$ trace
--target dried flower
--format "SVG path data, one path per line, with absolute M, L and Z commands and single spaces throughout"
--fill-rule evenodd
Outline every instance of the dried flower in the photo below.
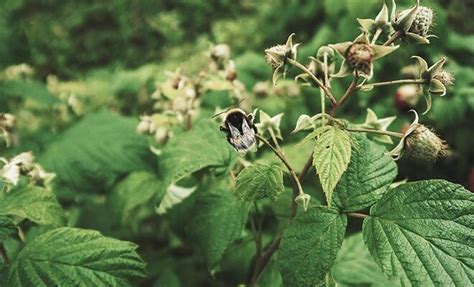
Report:
M 267 63 L 272 67 L 273 73 L 272 79 L 274 86 L 282 73 L 284 78 L 289 68 L 288 59 L 295 60 L 297 55 L 297 47 L 301 44 L 293 44 L 293 38 L 295 35 L 293 32 L 288 38 L 285 45 L 277 45 L 265 50 L 265 54 L 266 54 L 265 58 Z
M 356 38 L 353 42 L 346 42 L 330 45 L 329 46 L 336 50 L 344 59 L 340 69 L 338 73 L 331 76 L 336 77 L 344 77 L 349 75 L 354 72 L 358 72 L 362 76 L 368 79 L 372 78 L 373 70 L 373 61 L 391 53 L 400 46 L 383 46 L 370 44 L 366 33 L 363 33 Z
M 394 149 L 388 153 L 394 160 L 398 160 L 401 156 L 403 151 L 408 157 L 418 160 L 430 162 L 434 161 L 438 158 L 447 154 L 447 146 L 444 141 L 437 136 L 434 132 L 425 126 L 419 123 L 419 117 L 415 110 L 411 110 L 415 115 L 415 119 L 405 133 L 399 144 Z
M 397 12 L 395 0 L 392 0 L 393 6 L 392 8 L 391 19 L 392 24 L 395 30 L 399 32 L 405 39 L 413 41 L 417 43 L 424 44 L 429 44 L 428 38 L 435 36 L 433 35 L 428 35 L 429 32 L 433 24 L 433 12 L 430 8 L 423 6 L 419 6 L 419 0 L 416 1 L 416 5 L 411 8 Z
M 426 61 L 422 58 L 418 56 L 412 56 L 418 61 L 418 75 L 419 79 L 424 80 L 423 84 L 420 84 L 420 90 L 424 87 L 428 89 L 428 93 L 424 94 L 427 106 L 426 111 L 422 114 L 425 114 L 431 109 L 432 95 L 440 96 L 444 96 L 446 93 L 446 86 L 453 84 L 454 78 L 451 74 L 444 70 L 442 68 L 446 60 L 444 57 L 429 67 Z

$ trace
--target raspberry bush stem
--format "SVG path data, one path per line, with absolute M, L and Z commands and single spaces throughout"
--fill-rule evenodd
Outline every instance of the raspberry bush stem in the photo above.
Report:
M 394 137 L 403 138 L 404 136 L 404 134 L 402 133 L 387 131 L 371 129 L 359 128 L 346 128 L 347 131 L 354 132 L 359 132 L 370 133 L 386 135 Z

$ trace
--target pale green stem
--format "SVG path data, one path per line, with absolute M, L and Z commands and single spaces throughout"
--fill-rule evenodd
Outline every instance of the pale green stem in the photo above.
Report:
M 309 75 L 312 79 L 324 92 L 330 101 L 332 105 L 336 105 L 336 101 L 329 89 L 310 71 L 303 65 L 300 63 L 292 59 L 288 58 L 287 61 L 292 65 L 296 67 L 304 72 Z
M 353 132 L 357 132 L 372 133 L 377 134 L 386 135 L 394 137 L 403 138 L 404 136 L 404 134 L 402 133 L 387 131 L 371 129 L 359 128 L 346 128 L 347 131 Z
M 427 82 L 423 79 L 402 79 L 400 80 L 396 80 L 383 82 L 379 82 L 361 85 L 359 85 L 358 84 L 357 89 L 363 89 L 364 87 L 368 87 L 373 86 L 371 87 L 383 86 L 401 84 L 423 84 Z
M 372 39 L 371 44 L 372 45 L 374 45 L 381 34 L 382 33 L 382 29 L 380 28 L 378 28 L 375 33 Z

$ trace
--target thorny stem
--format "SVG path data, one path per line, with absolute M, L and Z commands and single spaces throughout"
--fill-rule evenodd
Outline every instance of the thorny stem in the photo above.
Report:
M 402 133 L 387 131 L 373 129 L 357 128 L 344 128 L 348 131 L 353 132 L 359 132 L 370 133 L 386 135 L 394 137 L 403 138 L 404 136 L 404 134 Z
M 376 42 L 378 38 L 381 34 L 382 33 L 382 29 L 381 28 L 377 28 L 377 29 L 372 39 L 371 44 L 372 45 L 374 45 Z
M 294 66 L 298 68 L 310 76 L 315 83 L 323 90 L 326 96 L 327 96 L 331 103 L 331 105 L 335 105 L 336 101 L 328 87 L 323 84 L 316 76 L 303 65 L 300 63 L 292 59 L 288 58 L 287 61 Z
M 372 83 L 368 84 L 360 85 L 357 86 L 357 89 L 363 89 L 364 87 L 368 87 L 373 86 L 371 87 L 383 86 L 401 84 L 423 84 L 427 82 L 423 79 L 399 79 L 401 80 L 396 80 L 381 82 Z
M 382 45 L 387 46 L 391 44 L 401 37 L 403 34 L 403 32 L 399 30 L 400 31 L 397 31 L 393 34 L 390 36 L 390 38 Z

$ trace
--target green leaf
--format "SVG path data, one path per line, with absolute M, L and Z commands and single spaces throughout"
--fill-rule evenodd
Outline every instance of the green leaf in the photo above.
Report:
M 18 188 L 14 188 L 10 191 L 8 193 L 0 192 L 0 215 L 12 215 L 27 219 L 38 224 L 42 224 L 60 226 L 64 224 L 64 215 L 61 207 L 57 201 L 55 195 L 49 190 L 38 187 L 22 187 Z
M 30 80 L 7 80 L 9 81 L 0 82 L 0 96 L 5 97 L 18 97 L 26 99 L 31 99 L 39 102 L 45 104 L 51 104 L 60 103 L 61 101 L 50 93 L 44 84 L 38 81 Z
M 114 113 L 104 111 L 88 115 L 82 120 L 63 133 L 57 141 L 53 142 L 39 160 L 48 171 L 55 172 L 60 183 L 79 191 L 93 191 L 116 179 L 120 175 L 132 171 L 149 168 L 146 160 L 151 156 L 145 137 L 136 134 L 135 130 L 138 120 L 126 118 Z
M 385 274 L 390 277 L 396 277 L 400 284 L 404 286 L 472 286 L 474 278 L 474 195 L 459 185 L 442 180 L 429 180 L 404 184 L 392 190 L 381 198 L 370 210 L 370 217 L 364 221 L 363 229 L 365 241 L 370 252 Z
M 328 205 L 331 205 L 332 199 L 332 194 L 335 187 L 344 171 L 347 169 L 351 156 L 351 141 L 350 136 L 347 131 L 339 129 L 335 127 L 330 127 L 320 135 L 316 142 L 314 149 L 313 164 L 318 172 L 321 183 L 327 199 Z
M 171 185 L 175 184 L 179 180 L 193 173 L 202 169 L 212 167 L 219 171 L 226 170 L 231 164 L 235 158 L 237 153 L 233 148 L 226 140 L 225 134 L 219 131 L 219 127 L 214 121 L 208 120 L 202 120 L 195 124 L 193 128 L 189 131 L 178 135 L 171 139 L 164 149 L 160 157 L 159 164 L 160 171 L 163 175 L 164 183 L 158 192 L 157 204 L 159 205 Z
M 346 212 L 350 212 L 363 209 L 373 204 L 386 193 L 390 185 L 397 175 L 397 166 L 393 160 L 385 155 L 385 149 L 369 140 L 363 135 L 355 135 L 356 143 L 352 151 L 351 159 L 347 169 L 341 177 L 333 193 L 333 201 L 335 206 Z
M 105 237 L 98 232 L 65 227 L 53 230 L 40 235 L 26 245 L 11 264 L 6 281 L 7 286 L 124 286 L 130 286 L 128 279 L 145 276 L 145 264 L 137 254 L 135 244 Z
M 331 273 L 339 284 L 354 286 L 393 286 L 393 283 L 389 282 L 384 275 L 377 264 L 373 259 L 364 243 L 362 233 L 360 232 L 344 239 L 342 246 L 331 269 Z
M 142 171 L 132 173 L 120 182 L 118 184 L 113 190 L 111 195 L 108 199 L 116 216 L 122 225 L 132 225 L 139 224 L 142 220 L 151 215 L 154 214 L 154 202 L 153 200 L 162 183 L 154 174 L 146 171 Z
M 290 223 L 287 229 L 284 231 L 278 257 L 281 272 L 285 286 L 314 286 L 324 280 L 326 275 L 336 258 L 337 253 L 343 241 L 347 220 L 346 216 L 326 207 L 313 207 L 304 212 L 299 213 Z
M 283 173 L 281 169 L 278 165 L 273 165 L 255 164 L 250 166 L 249 166 L 242 170 L 237 177 L 236 182 L 236 188 L 235 195 L 240 199 L 246 201 L 252 201 L 268 197 L 275 201 L 284 190 L 283 179 Z
M 215 270 L 225 251 L 232 242 L 240 237 L 247 221 L 248 214 L 250 205 L 248 203 L 239 201 L 230 191 L 220 189 L 215 191 L 200 194 L 196 200 L 194 217 L 187 226 L 187 232 L 191 238 L 193 238 L 204 254 L 208 267 L 211 272 Z
M 0 215 L 0 243 L 7 238 L 18 233 L 18 231 L 17 227 L 15 223 L 10 217 L 6 216 Z

